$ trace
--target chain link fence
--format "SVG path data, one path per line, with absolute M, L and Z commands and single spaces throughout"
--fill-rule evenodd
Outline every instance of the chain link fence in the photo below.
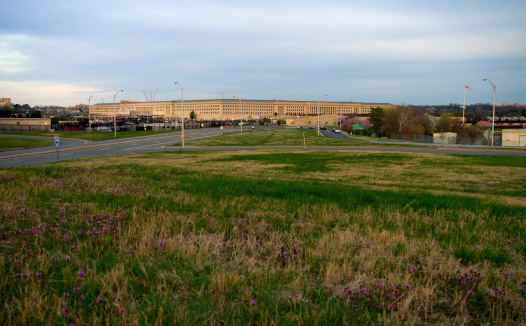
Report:
M 5 124 L 0 124 L 0 130 L 3 131 L 24 132 L 49 132 L 49 125 L 27 125 Z
M 473 145 L 488 145 L 488 140 L 491 146 L 491 139 L 489 140 L 483 137 L 475 138 L 461 137 L 446 135 L 435 136 L 423 135 L 415 135 L 395 134 L 391 134 L 391 139 L 401 140 L 405 141 L 426 143 L 445 144 Z M 502 136 L 498 135 L 495 135 L 493 143 L 493 146 L 502 146 Z M 519 141 L 515 142 L 511 142 L 508 146 L 520 146 Z
M 0 131 L 25 132 L 48 132 L 52 129 L 59 132 L 114 132 L 113 124 L 106 122 L 95 122 L 91 124 L 91 128 L 87 125 L 76 122 L 67 122 L 50 125 L 27 125 L 5 124 L 0 124 Z M 132 123 L 117 123 L 117 131 L 121 132 L 130 131 L 151 131 L 174 130 L 182 129 L 182 122 L 163 122 L 159 123 L 155 123 L 142 123 L 138 124 Z M 207 128 L 220 127 L 220 122 L 216 121 L 203 121 L 201 122 L 185 122 L 184 127 L 186 129 L 192 129 Z

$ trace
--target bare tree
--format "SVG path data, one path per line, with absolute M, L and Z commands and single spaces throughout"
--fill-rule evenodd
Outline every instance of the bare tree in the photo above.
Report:
M 398 132 L 402 134 L 402 130 L 413 120 L 413 113 L 411 109 L 407 107 L 403 106 L 398 106 L 396 109 L 396 116 L 398 128 Z
M 403 129 L 409 124 L 413 121 L 414 115 L 412 109 L 403 106 L 399 106 L 394 109 L 385 111 L 385 115 L 383 121 L 383 132 L 384 130 L 388 136 L 392 133 L 402 133 Z

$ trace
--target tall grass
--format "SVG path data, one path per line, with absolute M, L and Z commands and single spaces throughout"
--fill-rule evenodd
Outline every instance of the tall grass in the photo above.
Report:
M 511 324 L 525 322 L 525 210 L 521 195 L 492 195 L 479 186 L 487 182 L 479 172 L 491 173 L 491 169 L 515 169 L 515 175 L 505 174 L 491 184 L 495 190 L 505 189 L 512 180 L 517 190 L 525 186 L 525 168 L 517 165 L 519 159 L 482 161 L 463 157 L 433 155 L 312 152 L 280 159 L 288 153 L 215 153 L 139 154 L 119 158 L 89 159 L 34 167 L 0 170 L 1 217 L 0 222 L 0 320 L 7 324 L 238 324 L 437 324 L 472 323 Z M 400 176 L 410 170 L 420 176 L 407 180 Z M 443 171 L 464 168 L 465 175 L 448 174 Z M 372 166 L 377 167 L 356 178 L 357 171 Z M 444 172 L 441 180 L 429 181 L 437 172 Z M 314 163 L 302 169 L 310 154 Z M 469 192 L 458 192 L 458 183 Z M 412 182 L 414 190 L 403 186 Z

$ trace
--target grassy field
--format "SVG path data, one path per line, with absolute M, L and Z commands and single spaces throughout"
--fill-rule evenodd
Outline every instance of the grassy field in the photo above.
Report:
M 16 149 L 36 147 L 45 146 L 49 146 L 53 144 L 51 140 L 47 141 L 39 140 L 28 139 L 6 138 L 0 137 L 0 151 L 5 150 L 11 150 Z
M 0 320 L 8 324 L 179 324 L 183 325 L 288 324 L 361 325 L 442 324 L 517 324 L 526 323 L 526 195 L 526 157 L 468 156 L 400 153 L 259 150 L 232 152 L 176 152 L 139 154 L 72 161 L 39 166 L 0 170 L 1 217 L 0 222 Z
M 208 138 L 191 141 L 187 141 L 188 146 L 305 146 L 360 146 L 371 145 L 368 142 L 330 138 L 321 136 L 317 136 L 317 130 L 301 129 L 257 129 L 253 131 L 250 129 L 242 133 L 225 134 L 219 137 Z M 173 146 L 180 146 L 179 143 Z
M 115 134 L 112 132 L 55 132 L 54 133 L 48 132 L 10 132 L 0 131 L 0 135 L 18 135 L 25 136 L 46 137 L 50 137 L 50 139 L 57 135 L 63 138 L 77 139 L 81 140 L 92 141 L 97 141 L 115 139 Z M 141 136 L 164 133 L 176 132 L 181 130 L 165 130 L 161 131 L 135 131 L 117 132 L 117 139 Z

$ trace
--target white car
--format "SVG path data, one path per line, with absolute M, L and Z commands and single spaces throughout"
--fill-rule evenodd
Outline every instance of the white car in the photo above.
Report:
M 335 130 L 336 133 L 340 133 L 342 131 L 338 129 L 335 129 Z

